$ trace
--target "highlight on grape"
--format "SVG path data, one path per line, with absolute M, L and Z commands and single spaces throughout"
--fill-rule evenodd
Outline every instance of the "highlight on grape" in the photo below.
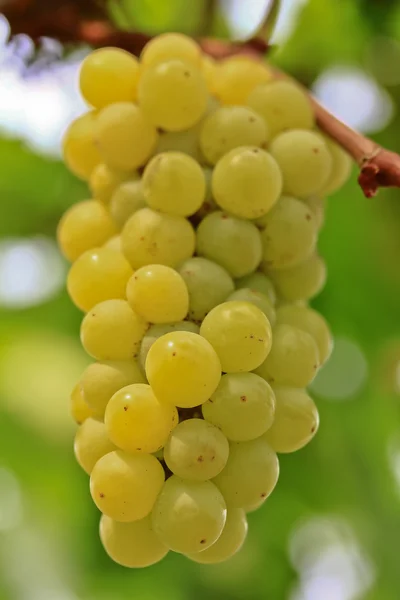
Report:
M 324 198 L 343 185 L 351 170 L 350 157 L 318 131 L 308 97 L 296 83 L 276 80 L 267 64 L 249 57 L 235 57 L 216 62 L 203 55 L 195 41 L 181 34 L 163 34 L 149 41 L 139 59 L 118 48 L 98 49 L 85 58 L 80 75 L 81 92 L 89 111 L 70 125 L 63 142 L 65 164 L 76 176 L 87 181 L 91 196 L 67 210 L 58 227 L 59 246 L 71 264 L 67 284 L 71 299 L 84 314 L 81 327 L 81 343 L 93 360 L 71 393 L 71 412 L 78 425 L 74 447 L 77 462 L 90 477 L 90 493 L 101 514 L 99 535 L 107 553 L 116 562 L 127 567 L 144 567 L 160 561 L 171 550 L 201 564 L 224 562 L 239 551 L 247 535 L 246 513 L 262 507 L 279 480 L 279 454 L 297 451 L 311 441 L 319 428 L 318 410 L 306 389 L 331 353 L 332 339 L 326 320 L 307 304 L 325 285 L 326 267 L 317 250 L 318 235 L 324 219 Z

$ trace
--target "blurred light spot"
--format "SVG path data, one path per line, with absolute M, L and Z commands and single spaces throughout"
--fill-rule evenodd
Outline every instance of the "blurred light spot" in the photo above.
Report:
M 352 127 L 364 133 L 375 133 L 385 128 L 392 119 L 394 111 L 394 104 L 388 93 L 378 85 L 376 81 L 365 72 L 357 68 L 335 66 L 324 71 L 313 84 L 313 91 L 318 100 L 336 116 Z
M 393 86 L 400 84 L 400 44 L 396 39 L 385 37 L 376 37 L 371 40 L 366 52 L 365 57 L 366 67 L 370 70 L 378 81 L 384 85 Z
M 0 531 L 4 532 L 12 529 L 19 525 L 22 519 L 22 498 L 21 489 L 18 481 L 14 474 L 6 468 L 0 467 Z
M 294 30 L 300 13 L 309 0 L 281 0 L 281 5 L 277 22 L 270 43 L 282 45 L 290 36 Z
M 317 394 L 327 399 L 334 400 L 346 400 L 350 399 L 360 392 L 366 382 L 368 374 L 368 366 L 364 355 L 358 344 L 351 340 L 346 338 L 336 338 L 334 348 L 331 357 L 320 371 L 310 387 Z
M 6 239 L 0 242 L 0 306 L 12 308 L 24 308 L 44 302 L 54 296 L 63 287 L 66 267 L 54 241 L 49 238 L 41 237 L 29 241 L 24 238 Z

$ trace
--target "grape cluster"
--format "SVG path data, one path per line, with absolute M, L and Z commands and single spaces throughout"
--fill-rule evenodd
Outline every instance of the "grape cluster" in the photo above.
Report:
M 72 263 L 66 284 L 73 303 L 85 313 L 81 327 L 82 346 L 95 361 L 87 367 L 71 396 L 72 413 L 79 426 L 75 441 L 76 460 L 90 476 L 90 493 L 101 514 L 100 537 L 109 556 L 126 567 L 141 567 L 156 563 L 171 549 L 203 564 L 224 561 L 240 549 L 247 532 L 246 512 L 259 508 L 272 492 L 280 475 L 277 454 L 297 451 L 310 441 L 318 429 L 317 406 L 305 390 L 331 352 L 331 336 L 324 318 L 307 305 L 325 282 L 325 265 L 315 248 L 324 216 L 324 197 L 346 181 L 351 167 L 349 157 L 316 129 L 313 112 L 306 94 L 293 82 L 274 80 L 266 64 L 240 55 L 217 63 L 203 55 L 195 42 L 181 34 L 164 34 L 147 43 L 139 60 L 116 47 L 96 50 L 85 59 L 80 74 L 80 89 L 91 110 L 71 124 L 64 139 L 64 160 L 72 172 L 88 182 L 92 197 L 71 207 L 59 222 L 58 239 L 62 252 Z

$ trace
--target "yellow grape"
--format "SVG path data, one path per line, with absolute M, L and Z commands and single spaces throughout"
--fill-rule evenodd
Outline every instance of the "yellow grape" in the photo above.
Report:
M 212 57 L 207 55 L 203 55 L 201 59 L 201 69 L 207 85 L 207 87 L 210 93 L 214 93 L 216 86 L 216 81 L 217 63 Z
M 111 442 L 108 436 L 105 425 L 102 421 L 94 418 L 88 418 L 79 428 L 75 436 L 74 445 L 74 451 L 76 459 L 79 464 L 86 473 L 90 475 L 97 461 L 106 454 L 116 449 L 115 445 Z
M 315 254 L 303 262 L 290 268 L 277 270 L 268 270 L 267 273 L 271 278 L 279 295 L 283 299 L 290 302 L 295 302 L 301 300 L 309 300 L 318 294 L 324 286 L 326 281 L 326 266 L 324 260 L 319 256 Z
M 95 143 L 94 139 L 94 135 L 96 120 L 96 115 L 95 111 L 91 111 L 74 120 L 69 126 L 63 138 L 62 146 L 63 152 L 63 158 L 66 165 L 73 174 L 82 179 L 88 180 L 93 170 L 101 161 L 101 156 Z
M 157 36 L 149 41 L 145 46 L 140 56 L 141 62 L 144 67 L 148 67 L 167 60 L 174 59 L 180 59 L 199 67 L 201 59 L 201 50 L 198 44 L 191 38 L 185 35 L 178 33 L 166 33 Z
M 199 134 L 202 121 L 201 121 L 189 129 L 181 131 L 162 132 L 159 137 L 157 146 L 155 152 L 156 155 L 162 153 L 171 151 L 180 152 L 190 156 L 200 164 L 204 162 L 204 158 L 199 147 Z
M 173 323 L 152 325 L 146 332 L 141 344 L 138 362 L 144 374 L 145 370 L 145 364 L 148 352 L 155 341 L 164 334 L 176 331 L 187 331 L 198 334 L 199 332 L 199 325 L 187 320 Z
M 117 252 L 122 253 L 121 235 L 115 235 L 109 239 L 102 247 L 107 248 Z
M 89 187 L 94 198 L 106 204 L 108 204 L 115 190 L 126 180 L 137 180 L 140 176 L 135 172 L 130 173 L 122 171 L 118 171 L 109 167 L 105 163 L 101 163 L 95 167 L 91 174 L 89 181 Z
M 325 218 L 326 200 L 325 198 L 322 198 L 316 195 L 314 195 L 302 200 L 305 204 L 312 212 L 314 215 L 318 231 L 320 231 L 324 223 Z
M 75 385 L 71 393 L 70 400 L 70 410 L 72 417 L 77 424 L 80 425 L 87 419 L 93 415 L 92 410 L 86 402 L 84 397 L 83 390 L 81 382 Z
M 235 301 L 250 302 L 256 306 L 265 314 L 269 321 L 272 326 L 275 324 L 276 316 L 275 309 L 268 296 L 258 291 L 248 288 L 240 288 L 235 291 L 229 295 L 226 299 L 226 301 Z
M 244 105 L 250 93 L 259 85 L 270 81 L 272 77 L 271 73 L 267 66 L 260 61 L 242 56 L 234 56 L 223 61 L 217 65 L 215 75 L 215 95 L 222 104 L 235 105 Z
M 136 180 L 123 183 L 116 189 L 111 198 L 109 208 L 110 213 L 113 220 L 118 229 L 121 230 L 129 218 L 137 211 L 145 207 L 146 203 L 143 192 L 142 180 Z
M 322 189 L 318 190 L 318 194 L 321 196 L 330 195 L 334 193 L 342 187 L 350 177 L 353 164 L 352 159 L 349 154 L 344 151 L 340 146 L 327 137 L 324 138 L 332 158 L 332 168 L 328 179 Z

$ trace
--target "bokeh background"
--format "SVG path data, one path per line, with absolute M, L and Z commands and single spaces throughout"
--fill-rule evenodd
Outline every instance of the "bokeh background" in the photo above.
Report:
M 85 109 L 76 88 L 79 63 L 90 49 L 81 43 L 64 46 L 46 37 L 36 48 L 27 36 L 19 35 L 10 41 L 8 21 L 0 16 L 0 600 L 397 600 L 400 596 L 399 542 L 400 534 L 400 190 L 382 191 L 376 199 L 365 200 L 356 182 L 356 169 L 344 189 L 329 199 L 320 247 L 330 273 L 326 288 L 314 304 L 330 322 L 336 343 L 332 358 L 312 386 L 322 418 L 318 437 L 304 450 L 281 458 L 282 471 L 278 488 L 261 510 L 249 516 L 250 532 L 243 552 L 223 566 L 199 566 L 175 555 L 147 570 L 131 572 L 111 563 L 100 546 L 97 533 L 99 515 L 90 500 L 87 477 L 75 463 L 72 451 L 74 426 L 68 412 L 68 395 L 88 361 L 80 347 L 78 336 L 81 315 L 68 300 L 65 288 L 66 265 L 55 244 L 55 227 L 64 209 L 89 195 L 86 186 L 67 172 L 60 159 L 60 139 L 68 123 Z M 392 149 L 400 152 L 400 5 L 397 0 L 284 0 L 274 36 L 271 60 L 303 81 L 340 118 Z M 120 26 L 152 33 L 175 29 L 196 35 L 199 31 L 233 36 L 244 35 L 257 24 L 266 0 L 233 0 L 211 3 L 204 0 L 110 0 L 110 15 Z M 213 20 L 206 14 L 212 5 L 217 10 Z

